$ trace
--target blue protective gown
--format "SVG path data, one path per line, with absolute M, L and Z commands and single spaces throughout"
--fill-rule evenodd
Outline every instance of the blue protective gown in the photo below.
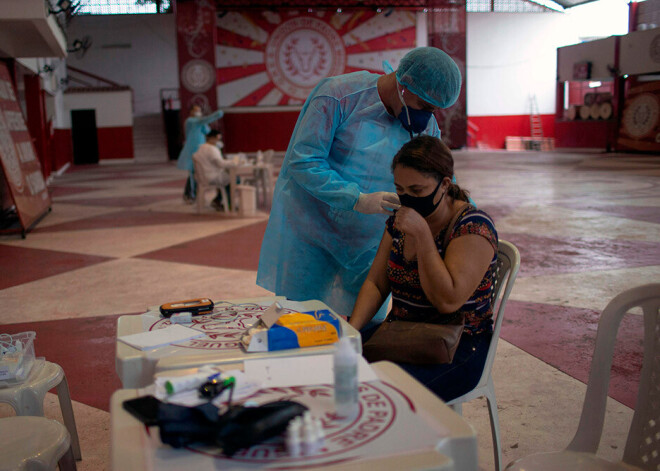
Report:
M 193 165 L 192 156 L 205 141 L 206 135 L 210 130 L 208 124 L 217 120 L 223 116 L 224 111 L 218 110 L 208 116 L 198 117 L 188 117 L 185 121 L 184 125 L 185 139 L 184 145 L 178 157 L 177 163 L 177 167 L 193 174 Z
M 353 210 L 360 192 L 395 191 L 391 165 L 394 156 L 403 144 L 410 140 L 410 135 L 396 118 L 388 114 L 378 95 L 377 82 L 379 75 L 363 71 L 325 79 L 320 82 L 305 102 L 292 135 L 276 185 L 270 217 L 262 245 L 257 278 L 257 285 L 293 300 L 320 299 L 340 315 L 350 315 L 359 291 L 374 258 L 385 227 L 386 214 L 366 215 Z M 440 132 L 433 116 L 424 133 L 440 137 Z M 378 315 L 383 317 L 384 307 Z

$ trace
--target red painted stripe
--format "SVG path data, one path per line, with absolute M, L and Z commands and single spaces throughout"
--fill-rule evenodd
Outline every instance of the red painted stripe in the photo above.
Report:
M 248 13 L 243 13 L 242 15 L 248 22 L 265 31 L 269 38 L 272 33 L 281 23 L 275 24 L 268 21 L 265 16 L 260 13 L 252 12 Z M 282 22 L 287 20 L 289 18 L 283 18 Z
M 54 129 L 52 142 L 53 148 L 53 170 L 57 171 L 58 170 L 68 163 L 73 164 L 73 149 L 71 129 Z
M 217 68 L 217 85 L 222 84 L 262 72 L 266 70 L 265 64 L 255 64 L 251 65 L 247 65 L 231 67 L 221 68 Z
M 259 103 L 275 86 L 271 81 L 267 83 L 249 95 L 242 99 L 232 104 L 231 106 L 257 106 Z
M 580 121 L 558 121 L 555 123 L 557 136 L 556 143 L 556 147 L 595 148 L 606 148 L 609 136 L 613 136 L 616 131 L 616 122 L 612 121 L 578 120 Z
M 294 111 L 253 113 L 227 113 L 223 118 L 225 135 L 232 137 L 225 142 L 225 152 L 251 152 L 261 149 L 274 149 L 278 151 L 285 151 L 299 115 L 299 110 Z M 260 129 L 256 134 L 254 129 Z
M 134 157 L 133 144 L 133 129 L 131 125 L 126 127 L 106 127 L 97 129 L 99 155 L 99 159 L 131 159 Z
M 222 28 L 217 28 L 217 45 L 222 46 L 239 48 L 243 49 L 263 51 L 265 50 L 265 44 L 257 41 L 253 39 Z
M 415 27 L 410 27 L 385 36 L 381 36 L 365 42 L 359 42 L 356 44 L 346 48 L 346 54 L 357 54 L 369 52 L 378 51 L 397 49 L 408 49 L 415 46 L 416 32 Z
M 348 32 L 358 27 L 367 21 L 373 18 L 377 13 L 373 11 L 367 10 L 359 10 L 361 11 L 354 12 L 351 18 L 346 22 L 338 29 L 337 28 L 337 33 L 342 37 Z M 332 26 L 332 21 L 327 22 Z
M 37 356 L 42 356 L 62 367 L 66 374 L 71 397 L 74 400 L 98 409 L 109 411 L 110 395 L 122 386 L 115 369 L 116 329 L 119 315 L 105 315 L 87 318 L 76 318 L 26 323 L 6 324 L 2 325 L 2 331 L 11 334 L 28 331 L 36 331 L 35 348 Z
M 504 149 L 506 137 L 511 136 L 529 137 L 531 134 L 530 115 L 511 115 L 509 116 L 468 116 L 469 122 L 473 125 L 471 128 L 474 135 L 474 140 L 485 147 L 495 149 Z M 540 115 L 543 128 L 543 133 L 544 137 L 555 137 L 555 114 Z

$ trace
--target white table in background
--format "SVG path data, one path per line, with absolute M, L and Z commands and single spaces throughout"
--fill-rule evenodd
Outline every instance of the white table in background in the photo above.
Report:
M 111 458 L 113 471 L 144 471 L 154 469 L 192 469 L 196 471 L 267 469 L 271 467 L 279 469 L 332 470 L 435 470 L 474 471 L 478 470 L 477 441 L 475 429 L 432 393 L 396 365 L 388 362 L 371 364 L 380 380 L 374 383 L 361 383 L 361 412 L 358 418 L 344 426 L 332 428 L 332 420 L 326 433 L 326 447 L 315 457 L 292 460 L 280 451 L 278 455 L 268 454 L 269 449 L 274 454 L 275 445 L 258 445 L 231 459 L 209 452 L 202 453 L 185 449 L 173 449 L 160 443 L 157 427 L 148 429 L 123 409 L 122 402 L 139 396 L 137 390 L 119 390 L 114 393 L 111 400 Z M 305 398 L 313 414 L 315 401 L 327 403 L 333 397 L 323 393 L 332 386 L 319 384 Z M 426 445 L 393 451 L 397 437 L 415 437 L 425 441 Z M 288 399 L 297 400 L 284 389 L 281 393 Z M 367 420 L 372 417 L 379 420 Z
M 116 340 L 116 371 L 124 388 L 139 388 L 152 384 L 155 371 L 193 367 L 205 364 L 222 364 L 239 362 L 249 358 L 279 357 L 325 353 L 333 351 L 335 345 L 282 350 L 270 352 L 258 352 L 248 353 L 238 344 L 240 334 L 257 320 L 266 308 L 276 301 L 284 301 L 285 297 L 267 297 L 232 300 L 225 301 L 235 304 L 256 304 L 261 307 L 237 319 L 230 324 L 214 324 L 210 316 L 201 316 L 194 318 L 193 328 L 209 332 L 217 338 L 210 340 L 202 338 L 149 351 L 142 351 Z M 169 325 L 169 320 L 160 319 L 152 326 L 145 326 L 143 314 L 119 316 L 116 336 L 138 333 Z M 361 352 L 361 335 L 341 317 L 337 316 L 340 320 L 342 335 L 352 339 Z M 305 311 L 331 309 L 318 299 L 297 303 Z M 221 306 L 218 301 L 215 306 Z
M 238 201 L 237 186 L 237 177 L 244 177 L 255 181 L 255 186 L 261 184 L 265 199 L 265 204 L 270 206 L 270 200 L 271 196 L 269 190 L 272 186 L 273 165 L 269 163 L 252 163 L 246 162 L 244 163 L 234 163 L 225 167 L 229 174 L 230 182 L 230 196 L 232 211 L 237 211 L 237 206 L 234 202 Z

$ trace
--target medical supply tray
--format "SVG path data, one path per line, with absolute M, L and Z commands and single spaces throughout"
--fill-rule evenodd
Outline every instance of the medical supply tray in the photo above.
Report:
M 9 387 L 20 383 L 26 379 L 31 370 L 35 360 L 34 341 L 36 334 L 33 330 L 15 334 L 11 334 L 11 345 L 15 347 L 17 340 L 21 345 L 20 351 L 10 352 L 11 353 L 0 354 L 0 388 Z

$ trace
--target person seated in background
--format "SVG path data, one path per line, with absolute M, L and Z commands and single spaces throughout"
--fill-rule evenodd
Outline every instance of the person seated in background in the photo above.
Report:
M 375 258 L 367 277 L 360 290 L 349 323 L 361 332 L 365 343 L 377 328 L 368 324 L 391 292 L 392 307 L 387 320 L 449 324 L 458 316 L 465 315 L 464 329 L 452 363 L 427 365 L 398 364 L 445 401 L 461 396 L 475 387 L 482 373 L 492 334 L 492 314 L 491 297 L 497 257 L 498 237 L 493 221 L 484 211 L 478 210 L 469 204 L 468 193 L 452 181 L 454 166 L 451 151 L 439 138 L 419 135 L 403 146 L 394 157 L 392 168 L 396 190 L 402 205 L 388 220 Z M 453 231 L 445 250 L 443 244 L 447 230 Z M 447 227 L 456 217 L 454 228 Z
M 183 199 L 186 204 L 192 204 L 196 196 L 196 184 L 194 176 L 194 170 L 192 158 L 194 154 L 204 142 L 205 136 L 211 129 L 208 125 L 213 122 L 220 119 L 224 114 L 222 110 L 218 110 L 207 116 L 203 116 L 202 109 L 199 105 L 192 105 L 190 109 L 190 113 L 184 124 L 185 142 L 181 150 L 177 160 L 177 167 L 190 172 L 184 190 Z
M 193 160 L 198 164 L 197 171 L 202 172 L 205 180 L 210 184 L 219 187 L 225 187 L 228 200 L 230 197 L 230 179 L 229 174 L 225 167 L 231 165 L 223 156 L 219 148 L 221 144 L 221 135 L 219 131 L 215 130 L 211 130 L 206 135 L 206 140 L 193 155 Z M 222 194 L 219 189 L 217 195 L 210 205 L 219 212 L 222 208 Z M 230 206 L 230 201 L 226 201 L 229 208 Z

